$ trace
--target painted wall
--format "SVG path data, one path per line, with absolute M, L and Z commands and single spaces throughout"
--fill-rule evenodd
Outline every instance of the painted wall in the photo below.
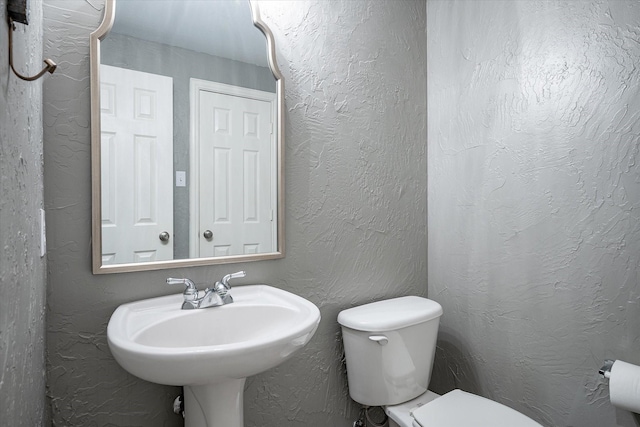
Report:
M 183 171 L 190 177 L 189 137 L 190 129 L 190 79 L 194 78 L 276 93 L 276 81 L 268 68 L 162 44 L 114 33 L 110 33 L 101 43 L 101 63 L 128 69 L 172 77 L 173 81 L 174 135 L 174 171 Z M 174 247 L 174 259 L 189 258 L 189 186 L 185 187 L 174 187 L 174 225 L 172 239 Z M 266 38 L 265 40 L 264 62 L 266 62 Z M 246 18 L 250 23 L 249 9 Z M 185 67 L 185 62 L 191 65 Z
M 426 294 L 426 71 L 425 2 L 321 1 L 263 2 L 262 11 L 275 36 L 279 62 L 286 86 L 286 258 L 274 261 L 140 273 L 93 276 L 90 269 L 90 169 L 88 36 L 98 25 L 101 15 L 101 1 L 44 1 L 45 53 L 60 60 L 60 69 L 44 85 L 45 179 L 46 204 L 49 217 L 49 258 L 48 369 L 54 426 L 181 426 L 181 421 L 169 408 L 179 389 L 146 383 L 125 373 L 112 358 L 106 343 L 106 326 L 112 312 L 120 303 L 177 292 L 164 284 L 165 277 L 190 277 L 199 284 L 211 282 L 226 273 L 244 269 L 250 274 L 243 283 L 265 282 L 303 296 L 319 306 L 323 318 L 315 337 L 305 350 L 280 367 L 247 380 L 245 418 L 247 427 L 322 426 L 351 427 L 359 408 L 348 399 L 337 315 L 343 308 L 392 296 Z
M 640 364 L 640 79 L 637 66 L 640 55 L 640 3 L 636 1 L 428 1 L 428 161 L 429 297 L 442 303 L 444 310 L 433 384 L 437 392 L 460 387 L 506 403 L 548 426 L 636 426 L 630 413 L 614 409 L 608 401 L 608 386 L 596 373 L 606 357 Z
M 0 247 L 2 251 L 0 264 L 0 424 L 10 426 L 38 426 L 46 424 L 45 363 L 45 314 L 46 268 L 45 259 L 40 257 L 40 209 L 43 205 L 42 126 L 42 81 L 26 82 L 20 80 L 11 72 L 8 62 L 8 27 L 6 19 L 6 0 L 0 0 Z M 30 25 L 16 24 L 17 30 L 14 34 L 14 62 L 17 70 L 26 76 L 36 74 L 42 67 L 42 9 L 39 2 L 30 2 Z

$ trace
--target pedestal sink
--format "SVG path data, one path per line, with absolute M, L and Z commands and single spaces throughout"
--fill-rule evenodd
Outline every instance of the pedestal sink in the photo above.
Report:
M 277 366 L 307 344 L 315 332 L 320 320 L 319 310 L 314 304 L 299 296 L 267 285 L 235 286 L 231 292 L 235 302 L 224 306 L 182 311 L 182 294 L 160 297 L 124 304 L 117 308 L 110 319 L 107 331 L 109 346 L 117 362 L 131 374 L 148 381 L 166 385 L 185 386 L 185 427 L 243 427 L 243 389 L 246 378 Z

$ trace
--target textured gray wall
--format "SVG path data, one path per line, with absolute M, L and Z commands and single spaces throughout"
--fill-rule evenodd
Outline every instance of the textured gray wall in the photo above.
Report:
M 60 68 L 44 86 L 45 189 L 49 221 L 50 255 L 48 333 L 48 361 L 53 418 L 56 426 L 177 426 L 182 424 L 169 407 L 178 390 L 141 381 L 125 373 L 111 357 L 106 341 L 106 325 L 113 310 L 121 303 L 176 292 L 163 283 L 167 276 L 187 276 L 202 284 L 226 273 L 246 268 L 249 275 L 244 283 L 265 282 L 303 296 L 319 305 L 323 319 L 315 336 L 306 349 L 282 366 L 247 380 L 245 417 L 247 427 L 320 426 L 351 427 L 358 408 L 348 399 L 337 315 L 345 307 L 394 296 L 426 293 L 426 71 L 425 2 L 331 1 L 263 2 L 263 17 L 275 34 L 279 62 L 286 84 L 286 258 L 274 261 L 138 273 L 92 276 L 90 266 L 90 171 L 88 34 L 97 27 L 101 14 L 100 1 L 45 0 L 45 51 L 60 60 Z
M 596 373 L 605 358 L 618 358 L 640 365 L 640 74 L 637 67 L 640 56 L 640 2 L 634 1 L 428 1 L 428 112 L 429 296 L 443 304 L 444 312 L 433 384 L 438 392 L 457 386 L 488 396 L 518 409 L 547 426 L 606 427 L 636 425 L 629 412 L 613 409 L 608 400 L 608 387 Z
M 195 78 L 270 92 L 276 92 L 276 82 L 271 71 L 267 68 L 175 47 L 139 39 L 119 34 L 111 33 L 101 42 L 101 63 L 128 69 L 173 77 L 174 139 L 174 171 L 185 171 L 189 177 L 190 90 L 190 79 Z M 172 240 L 174 245 L 174 259 L 189 258 L 189 189 L 188 182 L 186 187 L 174 187 L 174 224 Z M 246 20 L 250 19 L 248 9 Z M 266 59 L 266 39 L 264 57 Z
M 45 368 L 45 316 L 46 270 L 45 259 L 40 257 L 40 210 L 43 206 L 42 127 L 42 81 L 24 82 L 13 75 L 8 64 L 6 10 L 6 0 L 0 0 L 0 247 L 3 253 L 0 257 L 0 424 L 4 426 L 26 427 L 46 425 Z M 16 24 L 14 61 L 16 69 L 24 75 L 35 75 L 42 67 L 42 10 L 40 2 L 31 2 L 29 25 Z

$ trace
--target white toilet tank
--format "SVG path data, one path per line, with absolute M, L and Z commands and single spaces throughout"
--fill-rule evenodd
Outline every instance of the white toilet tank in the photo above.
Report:
M 373 406 L 393 405 L 413 399 L 426 391 L 429 383 L 434 359 L 439 320 L 443 309 L 437 302 L 415 296 L 408 296 L 368 304 L 341 311 L 338 317 L 338 321 L 342 327 L 342 331 L 346 360 L 349 390 L 351 398 L 362 405 Z

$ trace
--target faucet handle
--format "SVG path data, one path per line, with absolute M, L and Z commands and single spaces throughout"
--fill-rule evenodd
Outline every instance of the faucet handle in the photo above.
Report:
M 229 280 L 237 278 L 241 278 L 246 277 L 246 272 L 244 271 L 240 271 L 235 273 L 225 275 L 222 279 L 221 282 L 227 289 L 230 289 Z
M 187 278 L 167 278 L 166 283 L 170 285 L 175 285 L 182 284 L 186 286 L 186 287 L 183 293 L 185 301 L 188 300 L 193 300 L 197 299 L 198 293 L 195 283 L 191 280 Z
M 215 283 L 214 288 L 215 292 L 217 292 L 221 297 L 226 298 L 232 298 L 228 293 L 231 288 L 228 282 L 232 279 L 246 277 L 246 271 L 240 271 L 235 273 L 225 275 L 221 281 Z

